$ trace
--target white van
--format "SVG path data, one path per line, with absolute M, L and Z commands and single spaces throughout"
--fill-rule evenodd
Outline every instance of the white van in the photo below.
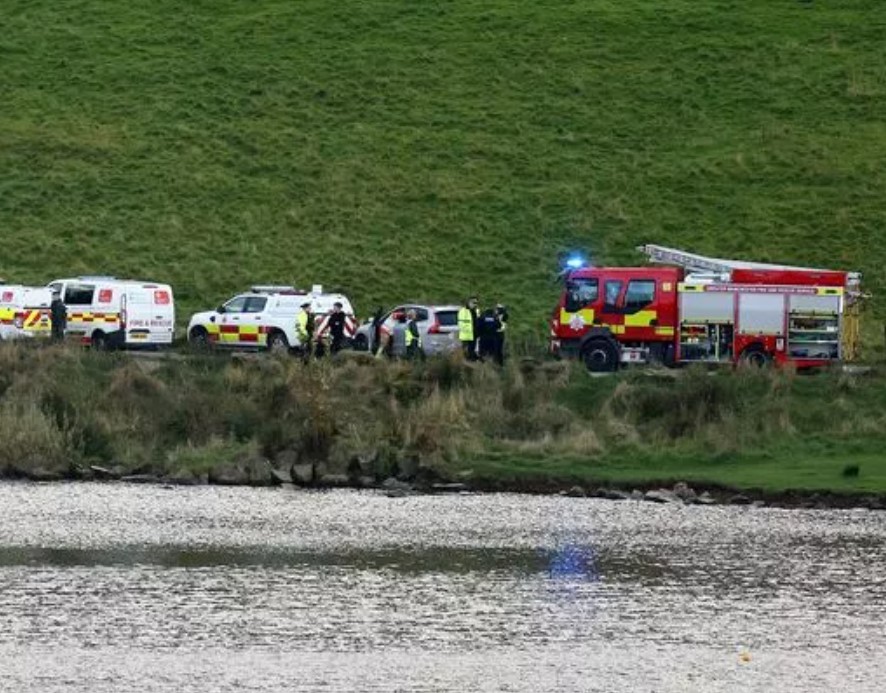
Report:
M 52 298 L 51 290 L 46 287 L 32 287 L 20 285 L 0 285 L 0 340 L 9 340 L 23 338 L 45 338 L 51 335 L 50 307 Z
M 173 343 L 175 321 L 173 292 L 170 285 L 136 280 L 124 280 L 102 276 L 83 276 L 75 278 L 55 280 L 48 287 L 54 291 L 59 291 L 67 309 L 67 324 L 66 335 L 73 335 L 96 348 L 130 348 L 144 346 L 169 346 Z
M 300 346 L 296 331 L 296 319 L 303 303 L 310 302 L 316 318 L 316 335 L 322 336 L 326 328 L 326 321 L 336 302 L 341 303 L 346 317 L 346 336 L 352 338 L 356 327 L 352 304 L 345 295 L 338 293 L 325 293 L 322 286 L 315 284 L 309 293 L 291 286 L 259 286 L 252 286 L 250 291 L 236 295 L 214 310 L 196 313 L 190 319 L 187 333 L 189 342 L 198 347 L 216 346 L 276 350 L 286 350 Z

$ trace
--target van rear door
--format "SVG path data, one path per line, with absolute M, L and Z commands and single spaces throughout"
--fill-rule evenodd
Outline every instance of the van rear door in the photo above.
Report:
M 25 287 L 23 297 L 22 329 L 30 336 L 39 337 L 48 337 L 51 332 L 51 324 L 50 309 L 52 298 L 52 291 L 47 287 Z
M 0 289 L 0 340 L 15 339 L 18 335 L 18 329 L 15 324 L 15 319 L 17 315 L 20 304 L 20 295 L 21 287 L 3 285 Z
M 167 285 L 145 284 L 129 284 L 124 293 L 121 307 L 125 322 L 125 344 L 130 346 L 147 345 L 172 345 L 174 333 L 174 303 L 171 288 Z

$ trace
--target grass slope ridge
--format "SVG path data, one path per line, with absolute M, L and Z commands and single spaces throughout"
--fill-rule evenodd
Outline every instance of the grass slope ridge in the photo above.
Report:
M 0 46 L 0 219 L 4 248 L 1 275 L 29 283 L 78 272 L 136 275 L 173 283 L 183 312 L 212 304 L 253 281 L 321 282 L 348 290 L 365 316 L 376 303 L 404 299 L 454 300 L 470 291 L 514 305 L 515 325 L 539 330 L 557 292 L 550 281 L 556 251 L 575 245 L 590 247 L 604 262 L 631 262 L 633 245 L 653 240 L 707 253 L 863 270 L 871 290 L 883 294 L 885 246 L 881 224 L 886 212 L 886 74 L 882 59 L 884 16 L 879 0 L 810 3 L 764 0 L 612 0 L 515 3 L 502 0 L 329 2 L 318 0 L 151 2 L 7 0 Z

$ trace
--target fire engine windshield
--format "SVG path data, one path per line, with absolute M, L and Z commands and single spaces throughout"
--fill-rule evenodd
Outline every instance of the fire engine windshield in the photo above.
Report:
M 593 303 L 597 300 L 599 292 L 598 280 L 589 278 L 577 278 L 568 280 L 566 288 L 566 300 L 565 307 L 567 311 L 574 312 L 584 307 Z

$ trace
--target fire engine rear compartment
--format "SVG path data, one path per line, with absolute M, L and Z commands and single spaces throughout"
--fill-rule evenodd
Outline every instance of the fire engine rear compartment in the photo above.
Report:
M 806 362 L 835 360 L 841 358 L 840 329 L 842 298 L 840 290 L 809 287 L 721 284 L 684 284 L 679 287 L 679 323 L 677 333 L 677 360 L 681 362 L 730 362 L 747 350 L 760 350 L 780 361 L 791 359 L 801 365 Z

